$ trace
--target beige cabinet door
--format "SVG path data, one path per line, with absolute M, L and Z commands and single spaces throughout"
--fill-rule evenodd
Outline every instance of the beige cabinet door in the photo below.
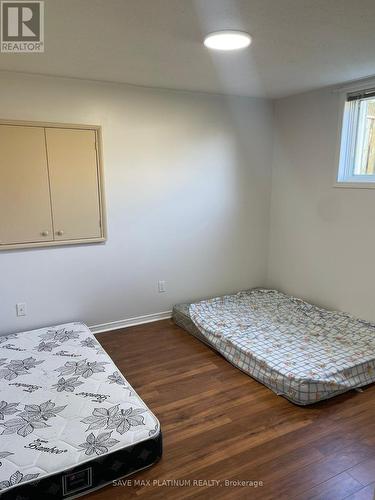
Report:
M 50 197 L 44 128 L 36 127 L 5 125 L 0 125 L 0 245 L 49 241 L 53 240 L 53 233 L 51 213 Z
M 46 128 L 47 151 L 50 179 L 52 206 L 55 240 L 73 240 L 101 238 L 100 206 L 97 156 L 96 147 L 96 134 L 94 130 L 51 128 Z

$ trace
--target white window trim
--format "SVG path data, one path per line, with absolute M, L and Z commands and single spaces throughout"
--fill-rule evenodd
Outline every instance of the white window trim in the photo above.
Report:
M 365 82 L 352 83 L 335 89 L 339 94 L 338 136 L 337 145 L 333 187 L 337 188 L 352 189 L 375 189 L 375 176 L 361 176 L 359 181 L 357 176 L 350 176 L 346 175 L 345 178 L 351 180 L 339 180 L 339 175 L 343 170 L 343 163 L 344 161 L 347 168 L 348 163 L 346 158 L 341 158 L 341 151 L 343 147 L 348 152 L 347 144 L 346 143 L 348 136 L 348 127 L 353 125 L 353 123 L 349 123 L 345 112 L 347 104 L 348 106 L 347 97 L 348 93 L 364 90 L 367 88 L 375 87 L 375 79 L 366 79 Z M 354 145 L 351 146 L 349 154 L 354 154 Z

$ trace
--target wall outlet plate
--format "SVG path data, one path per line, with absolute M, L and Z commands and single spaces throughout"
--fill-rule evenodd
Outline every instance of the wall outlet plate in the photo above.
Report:
M 166 281 L 162 280 L 159 280 L 158 283 L 158 289 L 159 293 L 167 292 L 166 291 Z
M 26 316 L 26 303 L 17 303 L 16 306 L 16 313 L 18 317 L 22 316 Z

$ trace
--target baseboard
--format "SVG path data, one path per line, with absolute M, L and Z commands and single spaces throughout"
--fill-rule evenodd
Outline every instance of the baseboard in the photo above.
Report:
M 165 311 L 162 312 L 145 315 L 125 319 L 96 325 L 89 326 L 90 330 L 95 334 L 104 332 L 143 324 L 163 320 L 172 318 L 172 311 Z

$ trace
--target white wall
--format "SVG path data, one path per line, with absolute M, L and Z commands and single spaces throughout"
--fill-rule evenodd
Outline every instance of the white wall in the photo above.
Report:
M 334 188 L 333 182 L 337 167 L 336 153 L 339 109 L 339 94 L 329 89 L 278 100 L 275 104 L 275 141 L 273 171 L 268 281 L 268 285 L 307 299 L 323 306 L 346 311 L 363 318 L 375 321 L 375 274 L 374 270 L 375 238 L 374 224 L 375 190 Z
M 0 118 L 98 124 L 103 126 L 104 160 L 109 236 L 106 244 L 0 252 L 0 334 L 72 320 L 82 320 L 91 325 L 167 310 L 175 303 L 264 284 L 266 271 L 272 140 L 272 108 L 264 101 L 245 98 L 228 98 L 199 94 L 163 91 L 74 80 L 0 73 Z M 28 315 L 23 318 L 16 318 L 15 307 L 16 302 L 27 302 Z M 157 294 L 157 279 L 167 280 L 168 293 Z

